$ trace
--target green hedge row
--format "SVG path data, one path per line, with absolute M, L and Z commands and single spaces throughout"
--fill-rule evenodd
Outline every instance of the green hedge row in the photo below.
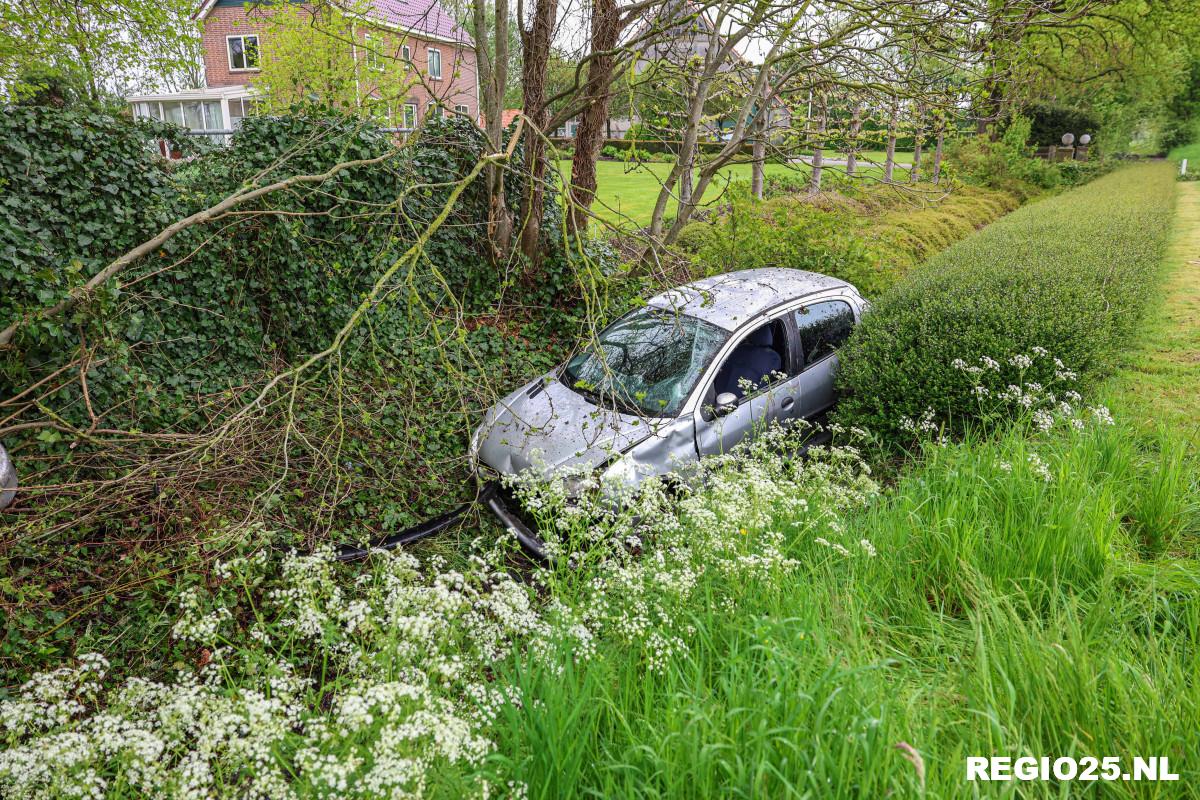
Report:
M 1153 289 L 1167 235 L 1175 194 L 1172 169 L 1166 164 L 1143 164 L 1123 169 L 1077 189 L 1025 207 L 944 251 L 907 277 L 881 299 L 844 349 L 839 379 L 844 395 L 839 414 L 842 421 L 866 427 L 894 443 L 907 436 L 901 420 L 925 417 L 955 432 L 964 429 L 982 412 L 974 387 L 979 379 L 961 366 L 979 367 L 987 357 L 1000 365 L 993 382 L 1052 385 L 1063 368 L 1077 373 L 1084 387 L 1104 371 L 1138 320 Z M 1047 350 L 1048 357 L 1034 358 L 1031 367 L 1013 356 L 1029 356 Z

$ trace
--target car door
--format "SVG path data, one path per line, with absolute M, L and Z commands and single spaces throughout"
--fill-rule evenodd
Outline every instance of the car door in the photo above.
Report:
M 853 331 L 856 321 L 855 309 L 846 299 L 830 298 L 808 303 L 791 312 L 798 340 L 801 360 L 799 372 L 799 416 L 809 419 L 819 416 L 831 408 L 835 401 L 834 381 L 838 362 L 837 351 Z
M 800 387 L 795 375 L 798 358 L 794 338 L 783 316 L 755 327 L 730 343 L 706 376 L 699 406 L 694 413 L 696 445 L 700 457 L 725 453 L 764 426 L 774 421 L 781 421 L 794 414 L 798 404 Z M 775 344 L 780 357 L 780 363 L 773 380 L 746 393 L 727 414 L 716 414 L 717 382 L 723 366 L 722 362 L 734 357 L 741 345 L 766 326 L 773 327 Z

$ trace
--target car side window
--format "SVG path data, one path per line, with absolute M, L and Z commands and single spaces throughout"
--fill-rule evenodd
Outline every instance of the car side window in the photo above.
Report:
M 740 399 L 747 394 L 746 388 L 751 387 L 751 394 L 764 388 L 784 377 L 787 367 L 787 335 L 781 320 L 775 320 L 761 326 L 742 339 L 718 369 L 712 388 L 713 396 L 728 392 L 732 393 Z
M 838 349 L 850 335 L 854 327 L 854 314 L 849 304 L 839 299 L 814 303 L 803 307 L 793 314 L 802 350 L 803 367 L 807 367 L 826 357 Z

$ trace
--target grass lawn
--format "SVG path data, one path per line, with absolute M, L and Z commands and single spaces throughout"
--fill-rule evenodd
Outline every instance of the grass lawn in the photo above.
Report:
M 597 163 L 598 182 L 597 201 L 593 209 L 603 220 L 615 225 L 631 222 L 639 227 L 648 224 L 663 180 L 670 170 L 671 164 L 659 163 L 636 164 L 612 161 L 601 161 Z M 721 172 L 722 180 L 714 182 L 706 192 L 705 202 L 716 203 L 730 180 L 750 181 L 751 164 L 734 164 Z M 863 174 L 879 177 L 882 173 L 881 167 L 868 166 L 869 162 L 883 163 L 884 152 L 864 152 L 860 157 Z M 766 174 L 808 174 L 808 168 L 804 165 L 766 164 Z M 563 175 L 570 175 L 571 160 L 562 160 L 557 163 Z M 911 153 L 897 153 L 897 164 L 911 163 Z M 907 170 L 899 169 L 895 173 L 898 178 L 907 178 Z
M 1185 433 L 1194 444 L 1200 444 L 1200 182 L 1176 183 L 1179 193 L 1169 249 L 1164 267 L 1164 301 L 1152 309 L 1134 349 L 1127 353 L 1110 386 L 1110 403 L 1114 409 L 1149 425 L 1167 425 Z M 1200 144 L 1192 146 L 1200 160 Z

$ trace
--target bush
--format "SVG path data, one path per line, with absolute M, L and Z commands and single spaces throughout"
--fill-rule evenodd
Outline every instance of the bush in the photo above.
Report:
M 952 365 L 957 360 L 975 368 L 984 360 L 1030 355 L 1042 347 L 1088 382 L 1104 372 L 1115 349 L 1123 343 L 1140 314 L 1153 283 L 1164 246 L 1173 197 L 1171 167 L 1157 164 L 1131 167 L 1063 195 L 1024 208 L 940 254 L 885 296 L 856 332 L 844 350 L 839 381 L 845 395 L 838 414 L 842 421 L 869 428 L 894 444 L 904 439 L 897 419 L 932 414 L 938 425 L 961 431 L 977 417 L 979 408 L 970 375 Z M 1025 380 L 1049 384 L 1058 368 L 1051 359 L 1038 359 L 1023 375 Z
M 953 141 L 947 148 L 947 160 L 958 174 L 976 184 L 1013 193 L 1025 200 L 1044 190 L 1056 188 L 1061 182 L 1061 175 L 1056 164 L 1033 156 L 1027 144 L 1030 127 L 1029 120 L 1019 117 L 1010 122 L 1000 140 L 994 142 L 983 136 Z
M 1090 113 L 1074 108 L 1046 103 L 1035 103 L 1024 109 L 1024 114 L 1030 121 L 1029 142 L 1034 145 L 1040 146 L 1060 144 L 1064 133 L 1073 133 L 1077 138 L 1084 134 L 1090 134 L 1095 140 L 1099 131 L 1099 120 Z
M 962 185 L 944 199 L 916 209 L 888 188 L 846 189 L 850 196 L 834 192 L 817 195 L 790 192 L 759 203 L 749 199 L 744 183 L 731 186 L 732 202 L 727 212 L 715 223 L 694 222 L 685 227 L 676 243 L 679 249 L 691 256 L 705 274 L 772 266 L 812 270 L 848 280 L 868 296 L 877 296 L 924 259 L 1015 208 L 1019 203 L 1014 195 Z M 768 176 L 766 186 L 789 189 L 802 179 L 790 175 Z
M 1110 159 L 1096 159 L 1087 161 L 1064 161 L 1056 164 L 1063 185 L 1078 186 L 1087 183 L 1112 170 L 1117 162 Z

